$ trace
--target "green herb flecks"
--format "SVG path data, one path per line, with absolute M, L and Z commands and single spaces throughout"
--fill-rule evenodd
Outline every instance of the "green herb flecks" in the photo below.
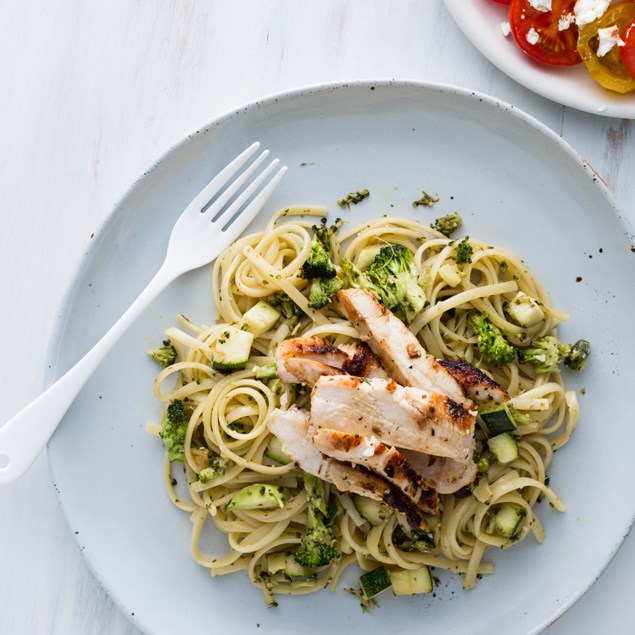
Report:
M 341 199 L 337 200 L 337 204 L 342 208 L 349 209 L 351 204 L 356 205 L 362 201 L 369 196 L 369 189 L 362 189 L 355 192 L 350 193 Z
M 429 207 L 433 207 L 435 203 L 437 203 L 440 199 L 431 195 L 424 191 L 422 191 L 422 197 L 419 199 L 412 202 L 413 207 L 424 206 Z

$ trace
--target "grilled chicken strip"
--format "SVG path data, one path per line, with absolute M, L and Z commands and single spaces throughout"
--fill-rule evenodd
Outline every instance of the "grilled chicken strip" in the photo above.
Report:
M 389 375 L 381 365 L 379 358 L 365 342 L 356 343 L 358 344 L 342 346 L 341 349 L 349 354 L 350 359 L 344 364 L 343 369 L 347 374 L 360 377 L 377 378 L 389 379 Z
M 297 338 L 281 342 L 276 351 L 276 368 L 278 376 L 287 383 L 299 383 L 313 386 L 320 376 L 327 375 L 347 374 L 365 377 L 381 377 L 388 378 L 386 371 L 382 368 L 378 359 L 367 344 L 362 342 L 354 345 L 347 345 L 341 348 L 336 347 L 329 342 L 317 337 Z
M 309 429 L 309 413 L 293 407 L 287 410 L 276 409 L 269 416 L 267 420 L 268 429 L 281 441 L 284 451 L 302 470 L 333 484 L 340 492 L 355 493 L 384 503 L 404 514 L 410 527 L 427 530 L 429 528 L 419 508 L 415 505 L 397 488 L 363 467 L 357 467 L 326 457 L 312 444 Z
M 346 433 L 331 429 L 321 428 L 312 438 L 314 446 L 323 453 L 330 457 L 343 462 L 348 462 L 365 467 L 373 472 L 380 474 L 383 478 L 403 491 L 406 496 L 421 509 L 432 514 L 438 514 L 438 493 L 422 480 L 421 475 L 416 472 L 400 452 L 378 441 L 373 436 L 367 437 L 358 434 Z
M 282 381 L 289 383 L 314 384 L 319 376 L 323 375 L 342 374 L 344 364 L 350 361 L 349 355 L 322 338 L 312 337 L 310 338 L 298 338 L 282 341 L 278 346 L 276 352 L 276 368 L 278 376 Z
M 428 485 L 436 490 L 441 494 L 452 494 L 473 482 L 477 475 L 477 467 L 473 460 L 465 464 L 446 457 L 437 457 L 404 449 L 401 452 L 410 465 L 422 478 Z
M 462 359 L 458 358 L 441 360 L 440 363 L 463 387 L 468 397 L 476 403 L 480 405 L 490 403 L 502 403 L 509 400 L 509 395 L 500 385 L 479 369 Z
M 347 316 L 359 331 L 362 338 L 380 358 L 382 365 L 397 382 L 403 385 L 440 393 L 469 409 L 473 408 L 473 403 L 466 395 L 462 385 L 431 355 L 426 352 L 415 336 L 400 319 L 377 301 L 373 294 L 363 289 L 350 288 L 339 291 L 337 295 L 340 305 Z
M 276 355 L 276 370 L 279 377 L 283 382 L 313 386 L 321 376 L 338 375 L 343 374 L 343 371 L 312 359 L 301 357 L 290 357 L 285 359 L 280 356 Z
M 412 387 L 404 387 L 391 380 L 361 378 L 343 375 L 339 376 L 320 377 L 313 389 L 311 399 L 311 423 L 315 429 L 328 428 L 346 432 L 354 432 L 368 437 L 372 435 L 385 444 L 438 456 L 444 456 L 466 463 L 470 461 L 474 450 L 474 415 L 462 406 L 446 396 Z

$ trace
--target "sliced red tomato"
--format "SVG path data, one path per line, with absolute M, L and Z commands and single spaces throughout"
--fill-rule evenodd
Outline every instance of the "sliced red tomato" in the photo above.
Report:
M 510 0 L 491 0 L 494 2 L 501 4 L 509 4 Z
M 567 29 L 558 30 L 559 18 L 570 15 L 573 11 L 576 0 L 552 0 L 552 7 L 550 11 L 540 11 L 532 7 L 527 0 L 510 0 L 510 7 L 509 20 L 513 37 L 521 49 L 533 59 L 544 64 L 560 66 L 570 66 L 580 63 L 581 59 L 576 48 L 578 33 L 577 27 L 572 23 Z
M 603 56 L 598 56 L 597 52 L 599 43 L 598 30 L 615 26 L 619 29 L 621 39 L 623 40 L 625 31 L 635 19 L 635 2 L 629 0 L 612 5 L 608 9 L 599 19 L 580 28 L 578 43 L 578 50 L 591 76 L 603 87 L 621 93 L 627 93 L 635 90 L 635 77 L 629 71 L 623 62 L 620 47 L 615 46 Z
M 625 44 L 620 50 L 622 62 L 627 70 L 634 79 L 635 77 L 635 19 L 627 26 L 622 38 Z

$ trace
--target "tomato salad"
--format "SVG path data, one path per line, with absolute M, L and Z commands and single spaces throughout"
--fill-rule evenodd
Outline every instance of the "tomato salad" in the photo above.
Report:
M 635 0 L 624 0 L 612 3 L 608 0 L 491 0 L 500 4 L 509 5 L 509 23 L 503 23 L 503 33 L 510 33 L 523 52 L 538 62 L 554 66 L 569 66 L 584 63 L 593 79 L 606 89 L 622 93 L 635 92 Z

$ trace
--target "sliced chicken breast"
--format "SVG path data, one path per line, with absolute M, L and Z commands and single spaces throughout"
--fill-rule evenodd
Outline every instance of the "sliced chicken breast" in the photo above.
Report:
M 278 376 L 287 383 L 298 383 L 306 385 L 313 385 L 320 376 L 327 375 L 347 374 L 365 377 L 381 377 L 388 378 L 386 371 L 382 368 L 378 358 L 372 351 L 368 345 L 362 342 L 340 348 L 336 347 L 326 340 L 316 337 L 309 338 L 296 338 L 281 342 L 276 351 L 276 368 Z
M 368 437 L 358 434 L 340 432 L 336 430 L 321 428 L 312 438 L 314 446 L 323 453 L 330 457 L 343 462 L 348 462 L 365 467 L 399 488 L 409 499 L 426 512 L 434 514 L 438 514 L 438 493 L 424 482 L 420 474 L 416 472 L 400 452 L 378 441 L 374 436 Z
M 380 358 L 382 365 L 393 378 L 400 384 L 440 393 L 463 405 L 469 409 L 473 407 L 462 386 L 434 357 L 426 352 L 415 336 L 400 319 L 377 301 L 373 294 L 365 290 L 352 288 L 339 291 L 337 296 L 343 311 L 359 331 L 362 338 Z
M 358 344 L 351 346 L 347 349 L 343 349 L 349 354 L 350 359 L 344 364 L 343 369 L 347 374 L 360 377 L 377 378 L 389 379 L 389 375 L 381 365 L 379 358 L 365 342 L 359 342 Z
M 477 404 L 481 405 L 489 403 L 502 403 L 509 400 L 509 395 L 501 386 L 482 371 L 463 359 L 458 358 L 456 359 L 446 359 L 439 362 L 463 387 L 467 396 Z
M 269 416 L 267 420 L 268 429 L 281 441 L 285 453 L 304 471 L 333 484 L 340 492 L 355 493 L 384 503 L 404 514 L 409 525 L 414 528 L 428 529 L 428 525 L 423 516 L 422 511 L 407 498 L 399 489 L 363 467 L 357 467 L 326 457 L 313 445 L 309 431 L 309 412 L 293 407 L 287 410 L 276 409 Z
M 473 460 L 466 463 L 462 463 L 446 457 L 437 457 L 404 449 L 401 452 L 410 465 L 422 478 L 428 485 L 436 490 L 441 494 L 452 494 L 473 482 L 477 475 L 477 467 Z
M 312 359 L 300 357 L 289 357 L 283 360 L 276 355 L 276 371 L 278 376 L 283 382 L 313 386 L 321 376 L 338 375 L 343 374 L 344 371 Z
M 328 428 L 348 433 L 356 433 L 369 437 L 373 435 L 384 444 L 400 448 L 405 448 L 437 456 L 444 456 L 466 463 L 470 461 L 474 450 L 473 434 L 475 422 L 474 414 L 444 395 L 411 387 L 402 387 L 392 380 L 361 378 L 343 375 L 339 376 L 321 377 L 314 386 L 311 398 L 311 422 L 314 429 Z
M 350 361 L 349 355 L 322 338 L 313 337 L 309 338 L 296 338 L 283 341 L 278 346 L 276 352 L 276 370 L 279 378 L 284 382 L 313 385 L 320 375 L 325 375 L 343 373 L 343 365 Z

